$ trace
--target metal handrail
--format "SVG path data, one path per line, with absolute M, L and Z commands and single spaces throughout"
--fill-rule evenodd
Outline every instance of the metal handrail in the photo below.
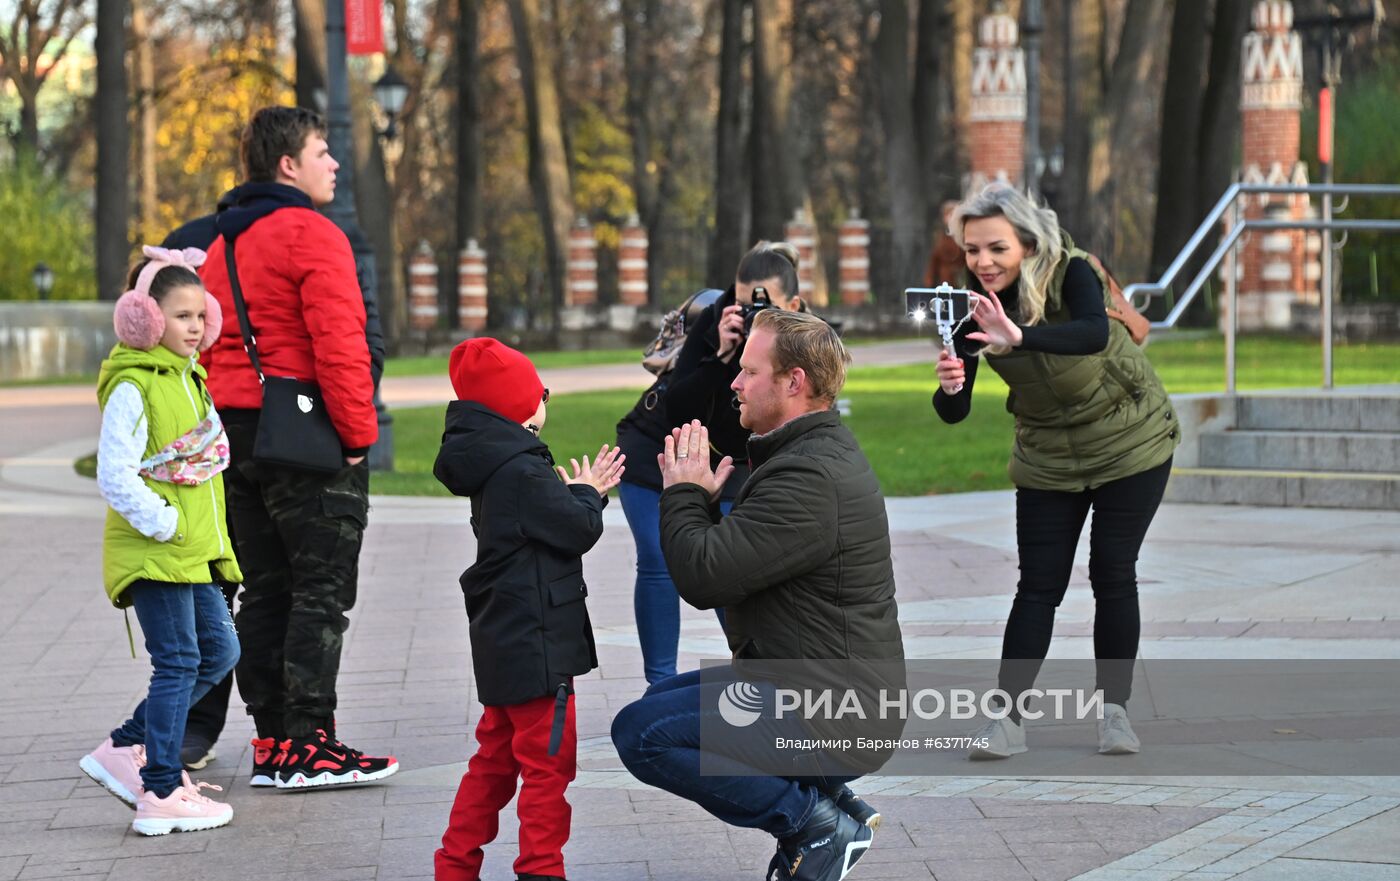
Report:
M 1333 388 L 1332 335 L 1333 244 L 1331 230 L 1400 232 L 1400 220 L 1337 220 L 1333 215 L 1332 196 L 1400 196 L 1400 185 L 1360 184 L 1282 185 L 1235 183 L 1228 188 L 1157 282 L 1129 284 L 1123 293 L 1138 309 L 1144 309 L 1153 297 L 1164 295 L 1224 217 L 1230 211 L 1229 230 L 1197 273 L 1165 319 L 1151 324 L 1153 328 L 1168 329 L 1174 326 L 1222 261 L 1228 259 L 1226 274 L 1226 393 L 1235 394 L 1237 311 L 1237 274 L 1235 265 L 1237 245 L 1244 232 L 1251 230 L 1319 230 L 1327 233 L 1321 256 L 1321 316 L 1323 352 L 1323 388 Z M 1321 197 L 1321 218 L 1308 220 L 1266 219 L 1240 219 L 1239 198 L 1254 195 L 1304 195 Z

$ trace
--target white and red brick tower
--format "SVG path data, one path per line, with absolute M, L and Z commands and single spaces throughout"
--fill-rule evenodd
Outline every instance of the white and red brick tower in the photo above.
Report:
M 411 329 L 426 333 L 437 325 L 439 312 L 438 303 L 438 268 L 431 248 L 426 241 L 421 241 L 410 262 L 409 316 Z
M 647 229 L 641 224 L 638 215 L 632 214 L 621 230 L 618 258 L 619 302 L 626 305 L 643 306 L 648 302 L 648 253 L 649 241 Z
M 1254 5 L 1251 31 L 1243 39 L 1241 104 L 1243 129 L 1241 181 L 1248 184 L 1308 184 L 1307 165 L 1300 160 L 1300 120 L 1303 70 L 1301 37 L 1293 28 L 1293 6 L 1288 0 L 1265 0 Z M 1317 265 L 1307 259 L 1307 236 L 1303 231 L 1262 231 L 1248 235 L 1240 249 L 1238 296 L 1239 326 L 1242 330 L 1287 329 L 1291 324 L 1294 303 L 1318 303 Z M 1248 219 L 1300 219 L 1311 215 L 1310 199 L 1301 195 L 1254 195 L 1244 199 L 1243 216 Z
M 795 210 L 794 215 L 786 224 L 784 234 L 785 240 L 797 248 L 799 256 L 798 271 L 799 295 L 810 304 L 814 302 L 817 230 L 806 210 L 800 207 Z
M 1026 107 L 1026 75 L 1024 54 L 1019 45 L 1019 31 L 1016 21 L 1003 10 L 999 9 L 982 20 L 978 29 L 978 47 L 974 50 L 968 142 L 971 170 L 966 187 L 967 192 L 974 192 L 990 181 L 1002 180 L 1020 186 L 1023 166 Z
M 475 239 L 470 239 L 459 255 L 458 280 L 458 320 L 460 328 L 476 333 L 483 331 L 487 324 L 488 315 L 487 298 L 488 293 L 486 255 Z
M 870 238 L 868 221 L 860 217 L 858 210 L 852 209 L 847 220 L 843 221 L 838 232 L 839 258 L 838 262 L 840 299 L 843 306 L 858 306 L 866 303 L 870 295 L 869 270 L 870 266 L 869 255 Z
M 566 294 L 566 306 L 589 306 L 597 302 L 598 289 L 597 280 L 596 240 L 593 229 L 584 218 L 580 217 L 570 232 L 568 250 L 568 282 Z

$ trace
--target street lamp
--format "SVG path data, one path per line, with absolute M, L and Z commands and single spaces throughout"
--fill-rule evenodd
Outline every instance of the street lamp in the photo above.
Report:
M 374 100 L 388 120 L 387 125 L 380 134 L 389 141 L 397 137 L 396 121 L 404 106 L 409 92 L 409 85 L 395 70 L 392 66 L 387 66 L 385 72 L 373 85 Z
M 327 139 L 331 154 L 339 160 L 336 197 L 322 210 L 345 233 L 355 258 L 357 278 L 366 304 L 366 310 L 378 314 L 377 266 L 373 249 L 358 223 L 354 190 L 355 172 L 346 51 L 346 3 L 329 1 L 326 5 L 325 34 L 326 38 L 327 76 L 326 105 Z M 393 446 L 392 417 L 383 404 L 380 389 L 376 387 L 374 400 L 379 426 L 379 439 L 371 448 L 368 455 L 370 468 L 377 471 L 393 469 Z
M 54 273 L 48 265 L 41 261 L 35 265 L 30 276 L 39 300 L 46 300 L 53 287 L 54 281 Z

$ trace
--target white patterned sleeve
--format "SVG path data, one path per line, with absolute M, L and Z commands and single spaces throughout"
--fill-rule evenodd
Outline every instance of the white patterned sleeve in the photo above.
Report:
M 143 399 L 138 389 L 132 383 L 122 382 L 113 390 L 104 407 L 97 463 L 97 479 L 100 492 L 108 505 L 144 535 L 162 542 L 168 541 L 176 534 L 179 514 L 143 481 L 139 473 L 148 438 Z

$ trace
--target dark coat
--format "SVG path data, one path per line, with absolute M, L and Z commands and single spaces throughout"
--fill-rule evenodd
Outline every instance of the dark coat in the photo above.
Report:
M 738 657 L 758 659 L 852 659 L 876 661 L 903 659 L 887 518 L 879 483 L 857 442 L 834 410 L 805 415 L 747 443 L 753 469 L 730 514 L 721 520 L 701 486 L 680 483 L 665 490 L 661 500 L 661 542 L 670 573 L 682 598 L 697 608 L 724 607 L 728 643 Z
M 478 403 L 458 401 L 448 404 L 443 440 L 433 473 L 453 494 L 471 497 L 472 527 L 477 539 L 477 560 L 460 578 L 468 616 L 478 699 L 485 705 L 506 706 L 556 694 L 558 687 L 598 666 L 587 608 L 581 558 L 603 534 L 602 511 L 606 501 L 592 486 L 567 486 L 557 476 L 547 447 L 530 432 Z

